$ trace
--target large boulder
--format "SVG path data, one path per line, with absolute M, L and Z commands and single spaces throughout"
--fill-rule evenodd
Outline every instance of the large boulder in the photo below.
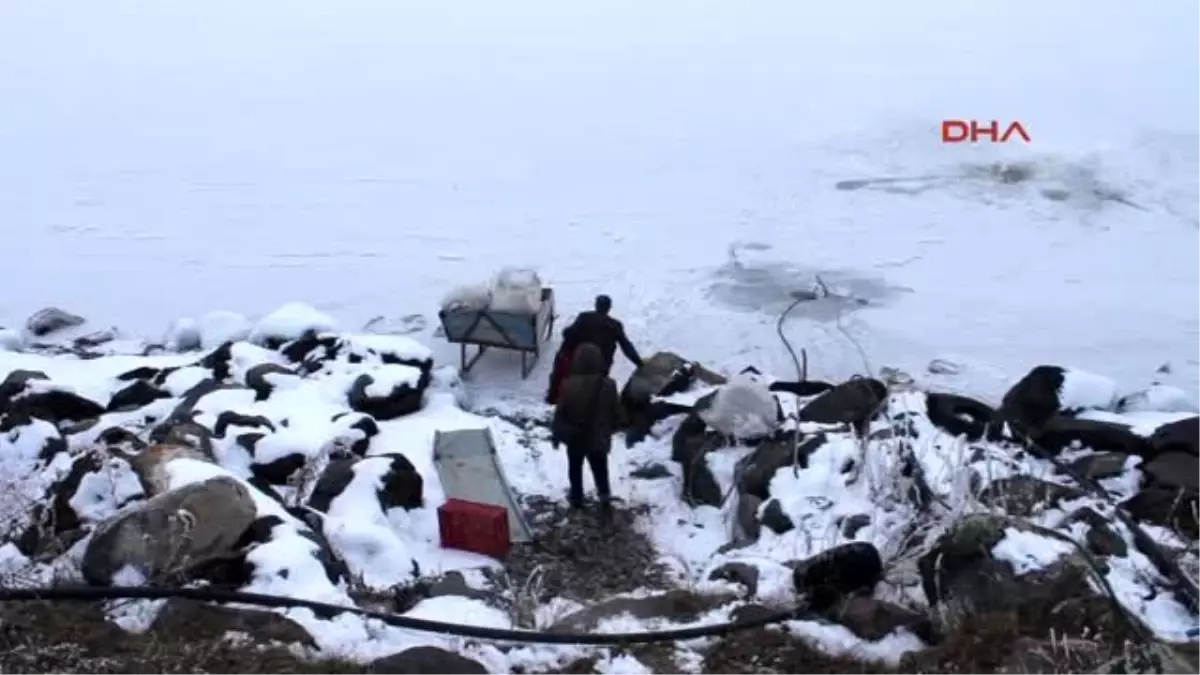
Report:
M 158 495 L 167 491 L 172 483 L 166 469 L 166 465 L 173 460 L 182 458 L 211 463 L 210 456 L 184 444 L 157 443 L 127 458 L 147 495 Z
M 1113 422 L 1055 415 L 1044 421 L 1037 431 L 1027 435 L 1035 440 L 1038 446 L 1053 454 L 1057 454 L 1065 449 L 1076 446 L 1102 452 L 1118 452 L 1126 454 L 1145 455 L 1149 447 L 1147 439 L 1134 433 L 1129 426 Z
M 986 404 L 968 397 L 943 393 L 929 393 L 926 397 L 926 412 L 931 423 L 946 432 L 956 436 L 965 436 L 968 440 L 976 441 L 983 437 L 996 411 Z
M 1135 494 L 1120 504 L 1137 520 L 1178 531 L 1195 540 L 1200 535 L 1200 525 L 1197 520 L 1198 501 L 1195 494 L 1176 489 L 1151 484 L 1143 487 Z
M 627 412 L 627 425 L 625 432 L 626 447 L 630 448 L 644 440 L 649 435 L 655 424 L 676 415 L 685 415 L 693 412 L 692 406 L 665 400 L 655 399 L 642 408 Z
M 58 425 L 65 422 L 79 422 L 100 417 L 105 411 L 105 406 L 69 389 L 56 385 L 41 371 L 19 369 L 9 372 L 0 385 L 0 413 L 38 418 Z
M 299 337 L 280 346 L 279 350 L 289 361 L 299 364 L 302 373 L 317 373 L 333 362 L 373 365 L 403 365 L 413 367 L 429 374 L 433 367 L 432 352 L 422 344 L 408 337 L 396 335 L 370 335 L 336 334 L 327 332 L 307 331 Z
M 231 632 L 249 636 L 259 641 L 301 645 L 313 648 L 317 646 L 311 635 L 299 624 L 278 612 L 258 609 L 225 606 L 171 597 L 157 613 L 149 629 L 150 634 L 177 635 L 187 635 L 197 640 L 220 642 Z
M 195 365 L 210 370 L 213 380 L 224 383 L 232 375 L 233 342 L 225 342 L 200 359 Z
M 807 468 L 809 456 L 826 442 L 826 436 L 820 433 L 799 438 L 792 432 L 763 442 L 756 447 L 754 451 L 739 461 L 735 473 L 738 477 L 738 489 L 743 493 L 753 494 L 763 500 L 770 498 L 769 485 L 778 470 L 795 464 L 802 469 Z
M 298 338 L 281 345 L 278 350 L 291 362 L 300 364 L 300 370 L 304 373 L 314 373 L 322 369 L 326 362 L 332 361 L 338 358 L 342 348 L 341 341 L 337 335 L 329 334 L 319 334 L 313 330 L 303 334 Z
M 1046 546 L 1058 546 L 1065 552 L 1058 560 L 1031 570 L 1018 570 L 1009 560 L 997 556 L 996 547 L 1011 534 L 1034 537 L 1039 535 L 1026 531 L 1019 521 L 986 514 L 975 514 L 963 518 L 937 539 L 933 547 L 917 561 L 923 588 L 930 605 L 935 607 L 948 626 L 955 626 L 966 620 L 991 614 L 1015 616 L 1019 622 L 1034 626 L 1042 625 L 1052 613 L 1065 611 L 1068 603 L 1076 603 L 1082 608 L 1097 600 L 1103 616 L 1085 617 L 1093 626 L 1073 625 L 1074 629 L 1098 631 L 1111 619 L 1111 606 L 1107 600 L 1096 596 L 1089 585 L 1087 562 L 1061 541 L 1049 540 Z
M 16 541 L 17 549 L 27 556 L 53 555 L 64 551 L 84 536 L 91 516 L 95 511 L 105 508 L 114 508 L 124 505 L 111 503 L 112 493 L 118 492 L 117 497 L 134 497 L 118 493 L 119 487 L 104 479 L 109 473 L 103 455 L 94 452 L 80 455 L 72 459 L 67 472 L 47 488 L 43 497 L 33 506 L 29 524 Z M 82 488 L 85 484 L 96 488 L 96 492 L 87 495 Z
M 202 348 L 211 349 L 227 342 L 237 342 L 247 339 L 252 328 L 248 319 L 243 315 L 233 312 L 222 310 L 217 310 L 204 315 L 197 322 Z
M 18 396 L 9 403 L 9 413 L 21 413 L 60 425 L 72 422 L 82 422 L 97 418 L 105 412 L 105 405 L 77 393 L 61 389 L 52 389 Z
M 762 526 L 769 529 L 777 534 L 782 535 L 792 531 L 796 527 L 794 522 L 784 509 L 779 499 L 773 498 L 765 502 L 759 515 L 759 520 Z
M 627 426 L 625 437 L 627 447 L 631 447 L 645 438 L 656 423 L 673 415 L 691 412 L 691 406 L 660 400 L 656 397 L 667 396 L 687 390 L 697 378 L 695 365 L 673 352 L 659 352 L 643 360 L 642 364 L 630 377 L 621 391 L 620 400 L 626 412 Z
M 366 458 L 344 457 L 331 460 L 317 481 L 309 497 L 308 507 L 320 513 L 328 513 L 334 499 L 342 495 L 359 476 L 373 486 L 381 510 L 385 513 L 392 508 L 414 509 L 423 507 L 423 479 L 409 460 L 400 453 L 374 455 Z
M 304 507 L 291 507 L 281 514 L 271 513 L 257 517 L 242 534 L 232 555 L 212 561 L 195 570 L 192 576 L 204 579 L 223 588 L 239 589 L 260 580 L 307 578 L 319 569 L 330 584 L 338 584 L 350 579 L 350 572 L 345 562 L 338 557 L 323 534 L 323 516 Z M 295 553 L 287 556 L 254 556 L 255 550 L 269 545 L 276 550 L 285 549 Z
M 251 367 L 245 374 L 246 385 L 255 391 L 255 401 L 267 400 L 280 381 L 297 381 L 301 378 L 291 369 L 272 363 L 264 363 Z
M 1109 478 L 1123 474 L 1128 467 L 1128 462 L 1130 455 L 1118 452 L 1104 452 L 1084 456 L 1074 461 L 1070 465 L 1072 471 L 1086 478 L 1097 480 Z
M 339 327 L 335 319 L 304 303 L 298 302 L 289 302 L 279 307 L 259 320 L 250 331 L 247 338 L 253 344 L 273 349 L 310 333 L 323 333 L 335 331 Z
M 782 413 L 779 402 L 763 382 L 749 374 L 739 374 L 714 392 L 701 398 L 694 406 L 695 414 L 712 429 L 727 436 L 742 439 L 760 439 L 770 436 L 779 426 L 782 420 Z
M 421 409 L 423 393 L 428 385 L 431 378 L 428 372 L 411 366 L 399 365 L 387 365 L 377 369 L 371 374 L 365 373 L 359 376 L 350 387 L 347 397 L 350 406 L 353 410 L 370 415 L 378 420 L 384 421 L 393 419 L 416 412 Z
M 725 439 L 719 434 L 709 431 L 704 421 L 693 414 L 687 418 L 676 431 L 672 439 L 672 459 L 681 465 L 683 476 L 682 497 L 688 504 L 720 507 L 722 500 L 722 491 L 707 463 L 707 454 L 712 451 L 725 445 Z
M 740 493 L 737 498 L 738 500 L 735 512 L 735 522 L 738 529 L 733 541 L 756 541 L 759 537 L 762 525 L 759 519 L 759 510 L 763 503 L 763 499 L 755 495 L 747 493 Z
M 759 568 L 751 564 L 740 562 L 729 562 L 721 565 L 710 572 L 708 579 L 712 581 L 724 581 L 741 585 L 745 587 L 747 597 L 754 597 L 757 593 L 760 576 Z
M 322 513 L 328 513 L 333 500 L 342 494 L 355 477 L 354 466 L 357 461 L 353 458 L 343 458 L 329 461 L 310 494 L 308 504 L 310 508 Z
M 216 477 L 169 491 L 137 504 L 105 521 L 97 527 L 84 552 L 82 567 L 84 578 L 92 585 L 112 585 L 116 574 L 129 566 L 147 580 L 160 580 L 167 576 L 184 575 L 194 566 L 233 555 L 237 542 L 257 517 L 255 503 L 248 488 L 242 482 L 230 477 Z
M 871 378 L 856 378 L 835 386 L 806 404 L 798 413 L 799 421 L 827 424 L 849 424 L 853 428 L 861 432 L 865 430 L 871 419 L 886 401 L 887 388 L 881 381 Z
M 1197 511 L 1200 500 L 1200 460 L 1194 455 L 1184 452 L 1166 452 L 1155 457 L 1143 465 L 1144 484 L 1138 493 L 1122 504 L 1133 517 L 1139 520 L 1185 532 L 1194 538 L 1198 533 Z
M 271 486 L 289 486 L 295 478 L 297 473 L 305 469 L 309 460 L 308 455 L 300 452 L 288 452 L 273 456 L 271 460 L 263 461 L 256 458 L 250 465 L 251 474 L 255 480 Z M 247 448 L 253 456 L 257 449 L 257 442 L 267 436 L 256 433 L 241 434 L 237 439 L 239 445 Z
M 49 377 L 44 372 L 40 371 L 21 369 L 16 369 L 8 373 L 0 383 L 0 412 L 5 411 L 13 398 L 25 392 L 31 381 L 48 381 Z
M 128 411 L 136 410 L 161 399 L 170 398 L 171 394 L 144 380 L 135 380 L 112 395 L 106 408 L 107 412 Z
M 1034 368 L 1010 388 L 1003 397 L 997 419 L 1007 423 L 1019 436 L 1036 436 L 1045 423 L 1059 413 L 1073 413 L 1089 409 L 1109 410 L 1114 406 L 1117 398 L 1115 383 L 1107 378 L 1082 371 L 1059 366 L 1041 365 Z
M 199 324 L 193 319 L 189 317 L 181 317 L 171 322 L 168 327 L 162 341 L 164 348 L 170 351 L 180 353 L 200 350 L 203 346 L 203 341 Z
M 174 445 L 186 446 L 198 452 L 211 461 L 215 458 L 213 443 L 213 434 L 207 427 L 193 420 L 193 416 L 180 416 L 170 415 L 164 421 L 152 428 L 147 437 L 151 444 Z
M 807 594 L 814 611 L 820 611 L 833 605 L 846 596 L 870 594 L 883 576 L 883 563 L 878 549 L 868 542 L 851 542 L 828 549 L 805 560 L 793 563 L 793 583 L 797 593 Z
M 671 352 L 658 352 L 643 360 L 642 365 L 635 370 L 625 385 L 621 393 L 621 401 L 631 412 L 649 404 L 654 396 L 665 396 L 686 390 L 695 377 L 688 361 L 680 356 Z
M 353 454 L 360 457 L 366 456 L 369 450 L 372 439 L 380 434 L 380 429 L 376 420 L 367 414 L 351 412 L 343 412 L 333 416 L 332 421 L 338 423 L 338 436 L 347 443 L 347 449 Z
M 0 457 L 16 458 L 14 454 L 25 460 L 36 458 L 38 462 L 44 464 L 53 459 L 58 453 L 67 451 L 68 443 L 62 431 L 50 422 L 19 413 L 15 414 L 0 414 L 0 434 L 5 435 L 0 440 Z
M 1196 456 L 1200 455 L 1200 416 L 1193 416 L 1166 424 L 1157 428 L 1150 437 L 1148 441 L 1148 447 L 1143 453 L 1144 458 L 1151 459 L 1158 454 L 1170 452 L 1180 452 Z
M 217 392 L 242 392 L 245 396 L 244 400 L 248 405 L 253 399 L 249 396 L 250 388 L 235 382 L 228 382 L 209 378 L 201 381 L 186 390 L 180 398 L 180 402 L 172 412 L 172 416 L 181 418 L 190 416 L 194 411 L 206 411 L 215 413 L 227 409 L 227 397 L 223 402 L 220 397 L 205 401 L 206 397 Z
M 248 415 L 233 411 L 223 411 L 218 415 L 213 427 L 212 434 L 213 438 L 224 438 L 231 427 L 263 429 L 272 433 L 276 431 L 276 424 L 268 418 L 261 415 Z
M 360 471 L 369 471 L 378 476 L 377 496 L 382 510 L 386 513 L 390 508 L 401 508 L 408 510 L 420 508 L 424 505 L 423 492 L 423 478 L 413 465 L 404 455 L 397 453 L 385 453 L 360 460 Z
M 1177 489 L 1182 491 L 1186 494 L 1194 495 L 1200 487 L 1198 480 L 1200 473 L 1200 458 L 1192 454 L 1181 452 L 1166 452 L 1145 463 L 1142 468 L 1149 484 L 1170 489 Z
M 56 307 L 48 307 L 36 312 L 27 319 L 26 326 L 27 331 L 37 337 L 42 337 L 61 330 L 82 325 L 86 322 L 84 318 Z
M 848 596 L 841 599 L 821 613 L 824 618 L 846 627 L 859 638 L 870 641 L 878 641 L 899 630 L 906 630 L 927 642 L 933 642 L 934 632 L 931 620 L 927 615 L 876 598 L 861 596 Z
M 420 646 L 410 648 L 400 652 L 374 660 L 366 668 L 366 673 L 394 675 L 485 675 L 489 672 L 482 664 L 463 655 L 433 646 Z

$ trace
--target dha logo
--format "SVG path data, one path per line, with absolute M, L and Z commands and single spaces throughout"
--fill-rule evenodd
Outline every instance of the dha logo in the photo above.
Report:
M 979 120 L 964 120 L 948 119 L 941 122 L 941 138 L 943 143 L 960 143 L 964 142 L 977 143 L 981 137 L 987 137 L 991 143 L 1008 143 L 1014 135 L 1019 136 L 1026 143 L 1031 143 L 1031 138 L 1023 125 L 1018 120 L 1007 125 L 1001 134 L 1001 123 L 995 119 L 982 124 Z

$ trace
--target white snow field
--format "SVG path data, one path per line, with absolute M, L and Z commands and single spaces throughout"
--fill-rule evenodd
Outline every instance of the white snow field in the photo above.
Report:
M 727 374 L 749 366 L 793 380 L 793 365 L 774 328 L 791 295 L 824 285 L 836 296 L 801 304 L 784 326 L 791 341 L 807 350 L 812 378 L 836 382 L 887 366 L 911 374 L 920 387 L 975 396 L 990 403 L 1036 364 L 1060 364 L 1108 376 L 1120 396 L 1159 382 L 1185 394 L 1138 401 L 1137 415 L 1194 415 L 1200 379 L 1200 44 L 1196 3 L 1090 0 L 963 2 L 565 2 L 67 1 L 7 0 L 0 4 L 0 251 L 5 276 L 0 309 L 0 373 L 30 368 L 103 404 L 123 385 L 115 376 L 139 365 L 191 365 L 199 353 L 78 359 L 17 352 L 26 316 L 52 304 L 87 317 L 89 329 L 116 327 L 132 351 L 146 340 L 203 347 L 311 326 L 387 350 L 377 332 L 406 333 L 405 349 L 430 351 L 437 366 L 457 365 L 458 349 L 435 335 L 439 300 L 509 264 L 534 268 L 556 293 L 563 321 L 606 292 L 642 355 L 669 349 Z M 442 496 L 429 452 L 434 429 L 487 426 L 495 432 L 512 485 L 520 492 L 561 498 L 566 466 L 545 442 L 500 420 L 462 410 L 501 409 L 539 415 L 550 357 L 521 381 L 515 354 L 486 355 L 463 384 L 439 372 L 420 412 L 381 425 L 370 454 L 403 451 L 425 479 L 426 509 L 376 509 L 373 468 L 356 471 L 356 488 L 331 506 L 324 534 L 365 581 L 383 587 L 407 576 L 413 559 L 425 569 L 470 569 L 485 559 L 438 548 L 435 509 Z M 670 458 L 669 434 L 628 448 L 614 441 L 614 491 L 630 502 L 654 505 L 650 538 L 693 585 L 722 558 L 729 510 L 685 507 L 675 481 L 634 482 L 629 468 Z M 342 364 L 319 380 L 277 376 L 270 400 L 254 402 L 240 392 L 210 393 L 207 408 L 310 421 L 264 438 L 258 454 L 317 453 L 337 433 L 346 387 L 360 371 L 378 368 L 384 386 L 416 377 L 411 367 Z M 780 472 L 772 487 L 834 503 L 820 512 L 800 498 L 783 505 L 792 517 L 835 529 L 832 518 L 875 508 L 865 486 L 845 490 L 835 468 L 859 448 L 845 438 L 824 445 L 807 473 Z M 292 611 L 323 648 L 367 660 L 423 643 L 462 648 L 452 639 Z M 1149 562 L 1137 551 L 1107 574 L 1121 601 L 1162 637 L 1179 639 L 1197 618 L 1165 593 L 1146 601 Z M 769 534 L 740 555 L 763 559 L 762 598 L 791 594 L 791 574 L 779 563 L 817 553 L 825 543 Z M 25 476 L 31 500 L 65 465 L 29 471 L 51 424 L 0 440 L 6 477 Z M 874 644 L 813 621 L 791 626 L 830 650 L 894 659 L 920 641 L 902 631 Z M 1033 142 L 943 144 L 938 125 L 945 118 L 1020 121 Z M 467 651 L 493 671 L 562 665 L 580 649 L 472 647 Z M 410 615 L 510 627 L 510 617 L 475 600 L 444 596 L 422 602 Z M 247 478 L 250 456 L 231 445 L 218 448 L 220 467 L 174 460 L 171 486 L 226 474 Z M 270 579 L 248 589 L 349 602 L 312 564 L 276 587 Z M 995 554 L 1035 568 L 1057 560 L 1061 545 L 1015 532 Z M 941 494 L 957 490 L 948 435 L 919 458 Z M 291 560 L 311 545 L 284 527 L 256 555 Z M 236 342 L 234 379 L 258 363 L 286 363 L 278 353 Z M 163 386 L 178 398 L 207 374 L 182 367 Z M 99 520 L 117 507 L 115 478 L 85 510 Z M 635 658 L 603 652 L 613 673 L 645 669 Z M 737 456 L 710 459 L 717 480 L 728 486 Z M 885 548 L 895 534 L 884 519 L 863 537 Z M 1047 474 L 1050 468 L 1028 459 L 1011 471 Z M 95 431 L 141 416 L 111 412 Z M 633 368 L 619 356 L 612 375 L 622 383 Z M 0 550 L 0 566 L 22 562 L 12 546 Z M 150 405 L 167 413 L 179 402 L 171 397 Z M 263 496 L 259 515 L 282 509 Z M 936 358 L 954 367 L 930 372 Z

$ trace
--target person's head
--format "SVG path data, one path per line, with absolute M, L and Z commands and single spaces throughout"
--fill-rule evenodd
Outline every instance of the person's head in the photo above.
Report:
M 595 297 L 595 311 L 601 314 L 607 315 L 610 311 L 612 306 L 612 301 L 609 296 L 602 294 Z

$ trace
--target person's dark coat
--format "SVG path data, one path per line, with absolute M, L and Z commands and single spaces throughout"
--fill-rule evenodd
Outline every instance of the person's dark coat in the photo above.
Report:
M 590 453 L 595 452 L 606 453 L 610 450 L 612 436 L 620 426 L 623 414 L 615 381 L 606 374 L 607 369 L 602 352 L 597 345 L 585 342 L 574 348 L 570 373 L 561 385 L 551 429 L 554 441 Z
M 549 404 L 553 405 L 557 403 L 560 389 L 563 382 L 570 373 L 572 352 L 568 345 L 563 344 L 556 353 L 549 379 L 547 394 L 545 400 Z
M 569 348 L 584 343 L 592 343 L 598 347 L 604 363 L 606 373 L 611 369 L 617 347 L 621 349 L 622 353 L 636 366 L 640 366 L 642 362 L 641 358 L 627 336 L 622 323 L 608 314 L 593 310 L 580 313 L 575 320 L 563 333 L 564 342 Z

